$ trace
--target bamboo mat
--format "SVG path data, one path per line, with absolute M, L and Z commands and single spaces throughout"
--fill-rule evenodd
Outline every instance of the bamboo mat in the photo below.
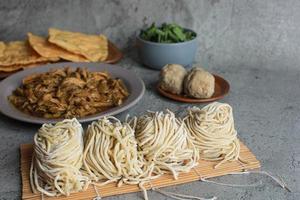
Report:
M 240 155 L 242 159 L 249 162 L 249 163 L 243 165 L 238 162 L 226 162 L 216 169 L 212 168 L 217 162 L 212 162 L 200 160 L 199 165 L 194 168 L 195 169 L 188 173 L 180 173 L 178 180 L 174 180 L 172 175 L 166 174 L 157 179 L 151 181 L 152 186 L 157 188 L 181 184 L 199 180 L 199 174 L 204 178 L 216 177 L 228 174 L 232 172 L 236 172 L 244 170 L 251 170 L 255 169 L 260 168 L 260 162 L 256 158 L 254 154 L 241 142 L 241 151 Z M 29 173 L 31 160 L 32 150 L 32 144 L 21 144 L 20 148 L 21 154 L 21 165 L 22 187 L 22 199 L 27 200 L 40 200 L 42 195 L 32 193 L 30 186 L 29 179 Z M 97 187 L 101 197 L 109 196 L 128 193 L 141 191 L 137 185 L 127 185 L 123 184 L 121 187 L 117 187 L 115 183 L 111 183 L 104 186 Z M 97 196 L 92 185 L 85 191 L 71 194 L 69 197 L 45 197 L 45 199 L 49 199 L 78 200 L 90 200 Z M 145 188 L 151 189 L 150 184 L 144 184 Z

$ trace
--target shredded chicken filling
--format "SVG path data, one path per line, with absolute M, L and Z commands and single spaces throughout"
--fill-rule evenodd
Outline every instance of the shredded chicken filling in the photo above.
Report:
M 126 87 L 121 79 L 113 78 L 106 72 L 90 72 L 83 68 L 77 68 L 75 71 L 68 67 L 61 69 L 57 69 L 44 73 L 30 75 L 23 79 L 23 84 L 13 92 L 13 94 L 8 97 L 10 102 L 17 108 L 22 111 L 31 115 L 46 118 L 65 118 L 82 117 L 98 113 L 113 107 L 121 105 L 129 94 Z

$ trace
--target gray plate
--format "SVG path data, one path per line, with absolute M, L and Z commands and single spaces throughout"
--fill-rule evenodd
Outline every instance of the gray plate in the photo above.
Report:
M 34 123 L 38 124 L 49 123 L 54 123 L 63 119 L 48 119 L 36 117 L 27 114 L 20 111 L 16 108 L 8 101 L 7 97 L 18 87 L 22 84 L 22 79 L 31 74 L 36 73 L 46 72 L 54 68 L 60 68 L 68 66 L 74 69 L 78 67 L 86 67 L 90 71 L 106 71 L 114 77 L 121 78 L 124 82 L 130 94 L 128 98 L 124 101 L 122 105 L 109 109 L 100 113 L 80 118 L 77 119 L 81 122 L 86 122 L 98 119 L 98 118 L 109 115 L 114 115 L 122 112 L 128 109 L 136 104 L 142 97 L 145 91 L 145 87 L 143 81 L 135 74 L 133 72 L 115 65 L 104 64 L 94 63 L 73 63 L 67 62 L 65 63 L 60 63 L 44 65 L 34 68 L 25 70 L 14 74 L 3 80 L 0 84 L 0 110 L 3 114 L 12 118 L 26 122 Z

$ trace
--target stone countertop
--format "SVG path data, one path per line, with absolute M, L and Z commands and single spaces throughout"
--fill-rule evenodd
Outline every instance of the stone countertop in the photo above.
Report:
M 281 188 L 269 178 L 255 175 L 231 176 L 226 176 L 212 179 L 218 181 L 239 184 L 251 183 L 261 179 L 264 185 L 253 188 L 234 188 L 216 185 L 208 183 L 195 182 L 183 185 L 165 188 L 169 191 L 204 197 L 216 196 L 220 199 L 228 200 L 237 199 L 243 200 L 278 199 L 296 200 L 300 198 L 300 100 L 300 70 L 273 70 L 261 68 L 251 68 L 236 66 L 221 67 L 210 68 L 209 71 L 219 74 L 229 81 L 231 85 L 230 94 L 220 101 L 228 103 L 233 107 L 236 128 L 240 138 L 253 152 L 261 162 L 262 169 L 282 176 L 293 192 L 289 193 Z M 19 167 L 20 163 L 19 144 L 24 143 L 32 143 L 33 135 L 40 126 L 16 121 L 0 114 L 0 199 L 21 199 L 21 188 Z M 127 114 L 134 115 L 139 115 L 148 110 L 162 110 L 167 108 L 175 112 L 180 116 L 190 104 L 175 102 L 162 97 L 155 91 L 155 87 L 159 72 L 144 67 L 137 63 L 134 56 L 128 55 L 118 65 L 134 71 L 144 80 L 146 87 L 145 95 L 137 105 L 117 116 L 123 119 Z M 104 198 L 113 200 L 120 199 L 142 199 L 142 193 L 134 193 L 130 194 Z M 166 197 L 154 192 L 149 192 L 149 199 L 167 199 Z M 202 107 L 203 103 L 196 105 Z

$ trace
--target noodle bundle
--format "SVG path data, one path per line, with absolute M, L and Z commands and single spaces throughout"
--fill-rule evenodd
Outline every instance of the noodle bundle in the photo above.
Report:
M 139 154 L 137 150 L 137 143 L 134 134 L 134 130 L 126 123 L 122 124 L 119 120 L 113 117 L 104 117 L 93 123 L 88 127 L 85 137 L 85 148 L 83 156 L 84 158 L 84 169 L 90 178 L 94 181 L 105 181 L 103 184 L 110 182 L 115 182 L 119 181 L 119 187 L 122 183 L 131 184 L 138 184 L 144 181 L 150 180 L 152 178 L 152 172 L 154 168 L 154 165 L 145 165 L 142 155 Z
M 123 184 L 138 184 L 143 191 L 146 199 L 148 199 L 146 190 L 143 184 L 152 180 L 165 173 L 171 173 L 176 180 L 180 172 L 188 172 L 197 165 L 200 158 L 212 161 L 220 161 L 215 167 L 227 161 L 241 160 L 240 155 L 240 145 L 234 125 L 233 115 L 231 105 L 216 102 L 208 105 L 201 109 L 195 107 L 188 110 L 188 115 L 182 120 L 176 117 L 174 113 L 168 110 L 164 112 L 151 112 L 123 123 L 115 117 L 104 117 L 90 124 L 82 140 L 83 129 L 76 119 L 62 121 L 54 125 L 44 123 L 34 138 L 34 150 L 32 163 L 30 171 L 30 183 L 34 192 L 38 191 L 49 196 L 69 195 L 70 193 L 85 190 L 92 180 L 92 185 L 102 185 L 112 182 L 117 182 L 119 187 Z
M 175 114 L 168 110 L 166 113 L 160 112 L 149 112 L 145 115 L 130 121 L 136 132 L 136 137 L 140 152 L 148 163 L 155 163 L 155 173 L 162 174 L 165 172 L 171 172 L 176 180 L 177 180 L 179 172 L 188 172 L 192 168 L 197 165 L 197 161 L 199 160 L 199 154 L 188 134 L 188 132 L 184 123 L 175 117 Z
M 214 167 L 217 167 L 223 163 L 227 161 L 233 161 L 239 159 L 240 147 L 239 141 L 237 137 L 237 132 L 234 127 L 234 121 L 233 116 L 232 109 L 230 105 L 223 103 L 215 102 L 208 105 L 201 109 L 194 107 L 189 110 L 189 114 L 185 117 L 184 121 L 193 139 L 195 146 L 199 149 L 201 158 L 205 160 L 215 161 L 218 160 L 222 160 Z
M 67 196 L 71 193 L 81 191 L 87 189 L 89 182 L 88 178 L 82 175 L 80 171 L 82 164 L 83 142 L 82 138 L 83 130 L 79 122 L 75 119 L 67 119 L 54 125 L 48 124 L 44 124 L 39 130 L 34 137 L 34 149 L 30 172 L 30 181 L 31 187 L 34 193 L 38 191 L 48 196 L 54 196 L 65 195 Z

